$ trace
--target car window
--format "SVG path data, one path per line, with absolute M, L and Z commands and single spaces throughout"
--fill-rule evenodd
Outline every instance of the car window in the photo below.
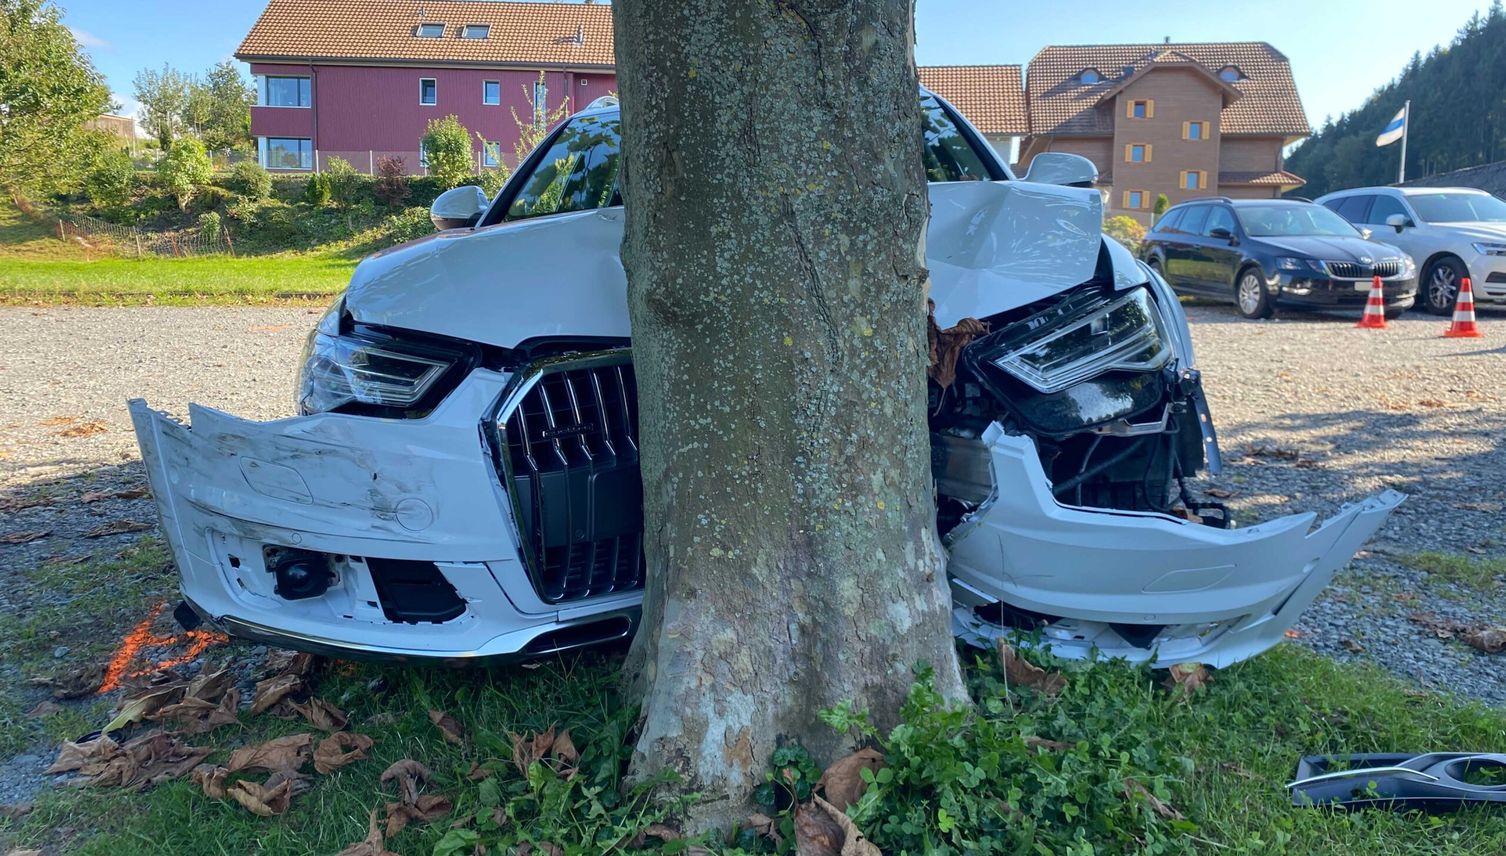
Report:
M 1206 222 L 1211 206 L 1207 205 L 1197 205 L 1189 208 L 1180 225 L 1179 232 L 1185 234 L 1198 235 L 1202 233 L 1203 227 Z
M 515 220 L 552 214 L 594 209 L 620 204 L 618 185 L 620 134 L 619 116 L 613 114 L 598 116 L 586 116 L 572 120 L 554 140 L 548 151 L 537 161 L 508 208 L 505 220 Z
M 1235 220 L 1230 210 L 1222 206 L 1212 206 L 1202 231 L 1202 235 L 1209 236 L 1215 228 L 1223 228 L 1233 235 L 1237 231 Z
M 1398 214 L 1406 216 L 1410 219 L 1410 215 L 1400 201 L 1392 196 L 1382 195 L 1377 195 L 1365 222 L 1369 224 L 1384 225 L 1390 216 Z
M 1154 226 L 1154 231 L 1171 234 L 1177 233 L 1178 229 L 1178 225 L 1185 215 L 1185 209 L 1179 208 L 1166 212 Z
M 1352 223 L 1364 223 L 1373 197 L 1369 195 L 1362 194 L 1343 198 L 1339 201 L 1334 211 L 1340 216 Z
M 926 96 L 920 100 L 924 138 L 923 163 L 928 182 L 987 181 L 993 178 L 985 162 L 934 97 Z
M 1241 206 L 1237 212 L 1238 219 L 1247 235 L 1252 237 L 1311 236 L 1353 237 L 1359 234 L 1355 227 L 1325 207 L 1313 204 L 1275 204 Z
M 1484 193 L 1429 193 L 1408 196 L 1408 200 L 1423 221 L 1440 223 L 1480 221 L 1495 222 L 1506 222 L 1506 202 Z

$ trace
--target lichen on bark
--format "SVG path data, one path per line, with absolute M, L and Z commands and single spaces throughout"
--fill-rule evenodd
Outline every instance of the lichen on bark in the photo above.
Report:
M 617 0 L 614 15 L 624 134 L 626 228 L 622 256 L 628 278 L 639 396 L 649 579 L 644 620 L 626 668 L 644 709 L 633 765 L 636 776 L 671 768 L 706 799 L 689 822 L 700 828 L 738 819 L 780 741 L 800 741 L 823 761 L 851 748 L 817 718 L 820 710 L 848 700 L 882 727 L 893 726 L 918 662 L 932 665 L 946 697 L 965 698 L 949 627 L 949 597 L 934 521 L 925 412 L 926 304 L 923 244 L 928 205 L 923 171 L 911 0 L 838 2 Z

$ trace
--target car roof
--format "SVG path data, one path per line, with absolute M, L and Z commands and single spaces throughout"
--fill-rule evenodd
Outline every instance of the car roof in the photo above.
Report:
M 1443 193 L 1461 193 L 1481 195 L 1491 195 L 1487 192 L 1478 188 L 1462 187 L 1415 186 L 1402 187 L 1388 186 L 1372 186 L 1346 189 L 1325 194 L 1321 199 L 1347 197 L 1357 195 L 1396 194 L 1410 196 Z
M 1171 207 L 1168 211 L 1200 204 L 1223 204 L 1235 207 L 1266 206 L 1272 205 L 1297 207 L 1315 204 L 1310 201 L 1299 199 L 1234 199 L 1227 197 L 1203 197 L 1183 201 Z

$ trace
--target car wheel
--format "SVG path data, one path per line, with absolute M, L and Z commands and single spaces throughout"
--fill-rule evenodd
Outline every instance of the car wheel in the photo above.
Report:
M 1250 268 L 1241 273 L 1235 289 L 1235 304 L 1240 314 L 1247 318 L 1256 319 L 1270 318 L 1275 313 L 1271 298 L 1263 276 L 1258 269 Z
M 1438 260 L 1429 265 L 1424 275 L 1418 302 L 1429 312 L 1436 315 L 1450 315 L 1455 307 L 1461 280 L 1468 275 L 1466 268 L 1458 259 L 1446 257 Z

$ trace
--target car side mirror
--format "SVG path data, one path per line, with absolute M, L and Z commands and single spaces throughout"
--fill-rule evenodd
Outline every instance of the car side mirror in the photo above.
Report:
M 1098 180 L 1098 171 L 1093 162 L 1082 156 L 1064 153 L 1046 152 L 1033 158 L 1024 180 L 1032 182 L 1069 186 L 1091 187 Z
M 1393 227 L 1397 233 L 1402 232 L 1404 228 L 1410 227 L 1415 225 L 1413 221 L 1409 217 L 1404 214 L 1397 213 L 1390 215 L 1386 218 L 1386 225 Z
M 1230 229 L 1223 227 L 1213 227 L 1208 233 L 1211 238 L 1229 241 L 1234 241 L 1234 235 Z
M 485 192 L 478 186 L 462 186 L 444 192 L 437 197 L 431 207 L 431 219 L 437 229 L 441 231 L 474 226 L 480 219 L 489 204 Z

